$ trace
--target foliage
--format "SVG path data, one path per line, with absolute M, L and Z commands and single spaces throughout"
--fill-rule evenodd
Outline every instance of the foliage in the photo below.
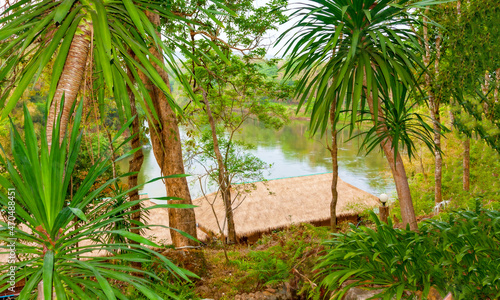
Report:
M 224 60 L 212 50 L 207 54 L 213 63 L 206 62 L 203 66 L 196 66 L 194 70 L 197 77 L 196 85 L 205 90 L 216 122 L 222 125 L 231 132 L 237 131 L 243 122 L 252 117 L 258 118 L 265 125 L 276 129 L 280 128 L 287 122 L 288 118 L 285 107 L 278 102 L 290 99 L 291 93 L 290 88 L 279 83 L 261 72 L 261 64 L 248 57 L 242 57 L 232 54 L 227 54 L 231 64 L 226 64 Z M 205 114 L 193 116 L 206 119 Z M 268 61 L 268 65 L 275 65 L 275 62 Z M 197 108 L 193 107 L 191 111 L 195 114 Z
M 293 225 L 289 228 L 285 230 L 271 233 L 262 237 L 256 244 L 251 252 L 245 257 L 239 260 L 233 262 L 242 270 L 248 272 L 246 276 L 241 279 L 241 282 L 249 281 L 255 282 L 260 286 L 270 285 L 275 286 L 294 278 L 297 283 L 293 288 L 300 292 L 311 288 L 310 282 L 304 281 L 300 274 L 312 277 L 312 270 L 316 256 L 321 251 L 319 241 L 328 237 L 327 228 L 318 228 L 308 224 L 301 224 L 299 225 Z
M 249 181 L 260 181 L 264 180 L 263 171 L 270 166 L 254 155 L 249 153 L 248 150 L 252 149 L 252 146 L 240 141 L 229 141 L 228 137 L 224 136 L 224 132 L 221 128 L 218 133 L 220 137 L 218 141 L 222 156 L 224 157 L 224 164 L 229 178 L 229 182 L 233 184 Z M 210 128 L 205 128 L 197 138 L 190 141 L 186 147 L 188 160 L 201 164 L 206 172 L 205 176 L 209 178 L 211 183 L 218 183 L 218 176 L 217 159 L 214 153 L 214 146 L 212 138 L 212 134 Z
M 472 132 L 476 133 L 492 147 L 500 153 L 500 110 L 498 89 L 500 84 L 500 60 L 497 55 L 500 51 L 500 46 L 497 42 L 500 38 L 500 24 L 497 19 L 500 12 L 500 2 L 493 0 L 474 0 L 447 3 L 435 7 L 430 13 L 431 17 L 441 24 L 446 30 L 439 28 L 433 28 L 433 36 L 441 36 L 442 44 L 441 56 L 439 66 L 439 75 L 433 86 L 438 96 L 445 100 L 453 96 L 454 113 L 456 117 L 454 125 L 462 132 L 470 136 Z
M 256 251 L 254 252 L 250 252 L 247 258 L 249 261 L 245 263 L 242 263 L 238 266 L 243 270 L 248 272 L 247 276 L 252 278 L 263 285 L 271 285 L 284 282 L 286 280 L 291 276 L 291 271 L 290 267 L 287 263 L 270 252 L 266 251 L 260 252 Z
M 141 265 L 141 268 L 146 271 L 147 284 L 149 289 L 159 294 L 162 299 L 190 299 L 195 300 L 201 298 L 194 292 L 195 285 L 193 282 L 184 280 L 175 276 L 169 271 L 162 267 L 162 264 L 160 260 L 153 258 L 152 260 L 145 262 Z M 131 299 L 138 300 L 144 300 L 149 299 L 141 293 L 129 285 L 128 290 L 127 296 Z M 172 298 L 172 294 L 176 296 Z
M 355 136 L 364 136 L 363 142 L 361 146 L 366 148 L 366 153 L 369 153 L 375 149 L 387 139 L 392 141 L 391 147 L 394 149 L 395 156 L 398 152 L 406 152 L 410 161 L 416 154 L 416 147 L 419 143 L 423 144 L 433 152 L 436 147 L 431 136 L 432 128 L 424 121 L 431 118 L 426 118 L 416 110 L 417 102 L 412 102 L 409 97 L 407 89 L 403 86 L 398 86 L 393 91 L 393 99 L 399 99 L 396 101 L 387 101 L 388 97 L 384 97 L 380 103 L 384 103 L 381 108 L 382 114 L 375 125 Z M 360 120 L 361 125 L 365 121 L 372 122 L 371 117 L 367 120 Z M 440 125 L 443 131 L 446 129 Z
M 416 54 L 422 51 L 416 34 L 409 29 L 420 22 L 411 13 L 415 8 L 433 4 L 434 1 L 425 1 L 415 2 L 407 0 L 378 1 L 370 0 L 357 1 L 341 0 L 316 0 L 295 11 L 291 16 L 299 19 L 294 27 L 281 35 L 279 39 L 284 39 L 291 30 L 299 30 L 287 44 L 285 54 L 289 54 L 289 61 L 286 65 L 286 77 L 301 76 L 295 94 L 300 97 L 300 105 L 305 103 L 312 108 L 311 117 L 311 126 L 314 132 L 320 131 L 324 133 L 327 127 L 332 103 L 336 98 L 335 121 L 343 108 L 351 112 L 351 128 L 359 118 L 359 113 L 365 110 L 367 102 L 363 98 L 373 98 L 373 115 L 378 116 L 378 100 L 382 90 L 386 97 L 401 83 L 410 89 L 416 82 L 414 71 L 424 68 L 420 59 Z M 396 97 L 393 101 L 400 101 Z
M 149 210 L 142 210 L 140 215 L 141 219 L 139 224 L 132 217 L 133 208 L 124 205 L 129 199 L 123 184 L 115 182 L 112 186 L 107 188 L 110 190 L 104 197 L 99 197 L 105 201 L 94 201 L 89 206 L 89 211 L 96 210 L 101 211 L 102 215 L 109 213 L 109 218 L 116 220 L 113 222 L 108 224 L 106 228 L 107 232 L 100 239 L 103 244 L 123 243 L 122 244 L 133 242 L 133 241 L 118 233 L 125 231 L 130 231 L 133 226 L 143 226 L 148 219 L 149 214 Z M 140 231 L 140 235 L 144 236 L 145 231 L 143 227 Z M 101 216 L 93 214 L 92 215 L 98 218 Z M 107 199 L 109 195 L 111 195 L 111 199 Z M 92 222 L 92 218 L 88 221 Z
M 457 209 L 469 209 L 474 207 L 476 199 L 480 198 L 486 209 L 500 209 L 500 155 L 484 141 L 478 138 L 471 138 L 470 143 L 470 191 L 463 191 L 463 167 L 462 163 L 463 149 L 462 142 L 463 136 L 456 132 L 447 134 L 442 144 L 443 158 L 443 173 L 442 191 L 444 200 L 449 201 L 444 210 Z M 428 151 L 420 151 L 418 157 L 407 165 L 408 176 L 416 213 L 422 215 L 428 215 L 432 213 L 435 205 L 434 198 L 434 169 L 433 154 Z M 397 203 L 395 203 L 394 213 L 398 215 Z
M 376 230 L 364 227 L 356 228 L 352 225 L 352 231 L 334 235 L 334 239 L 325 243 L 329 248 L 324 256 L 320 258 L 316 268 L 321 279 L 321 286 L 334 293 L 334 299 L 341 299 L 348 289 L 355 286 L 364 286 L 369 289 L 383 289 L 378 295 L 386 299 L 401 299 L 403 295 L 421 293 L 426 298 L 431 286 L 443 294 L 451 291 L 457 299 L 497 299 L 500 294 L 500 212 L 491 210 L 484 210 L 478 205 L 475 211 L 460 211 L 450 214 L 448 221 L 428 220 L 421 224 L 419 233 L 408 230 L 394 229 L 391 222 L 387 224 L 380 222 L 375 214 L 371 215 L 376 223 Z M 341 287 L 348 279 L 353 280 Z
M 9 82 L 2 90 L 0 95 L 1 119 L 7 117 L 32 81 L 37 82 L 40 75 L 47 68 L 52 70 L 46 107 L 50 107 L 58 85 L 72 41 L 75 36 L 83 35 L 93 47 L 90 64 L 93 74 L 93 85 L 100 107 L 105 107 L 105 90 L 111 94 L 117 105 L 118 113 L 122 122 L 131 118 L 127 87 L 132 91 L 149 118 L 155 118 L 156 114 L 144 83 L 139 76 L 139 70 L 165 93 L 170 104 L 174 109 L 178 108 L 169 92 L 169 87 L 156 70 L 153 63 L 179 76 L 179 69 L 174 58 L 174 51 L 167 47 L 156 33 L 156 28 L 149 20 L 146 14 L 153 13 L 170 20 L 175 20 L 184 26 L 188 20 L 180 16 L 162 1 L 129 0 L 116 2 L 90 1 L 19 1 L 3 11 L 0 16 L 0 36 L 5 42 L 0 45 L 0 60 L 2 64 L 0 75 L 0 83 Z M 159 62 L 149 50 L 150 44 L 162 50 L 167 59 L 165 63 Z M 200 6 L 199 10 L 209 16 L 214 16 Z M 126 73 L 127 68 L 132 72 L 131 76 L 136 80 L 131 80 Z M 186 89 L 189 85 L 179 77 Z M 182 43 L 178 43 L 177 47 L 182 47 Z M 90 35 L 91 28 L 94 34 Z
M 190 27 L 185 26 L 177 19 L 164 19 L 164 34 L 173 37 L 166 42 L 174 41 L 170 48 L 178 47 L 180 43 L 185 43 L 180 49 L 183 55 L 191 59 L 195 58 L 204 61 L 211 61 L 204 53 L 199 51 L 198 46 L 204 49 L 211 48 L 223 59 L 228 63 L 224 56 L 230 54 L 229 49 L 233 49 L 241 54 L 256 57 L 263 57 L 265 53 L 265 33 L 277 29 L 277 25 L 285 22 L 289 17 L 283 12 L 287 4 L 287 0 L 272 0 L 261 3 L 251 0 L 234 1 L 228 0 L 222 0 L 218 3 L 214 2 L 195 0 L 176 0 L 169 3 L 172 7 L 185 15 L 190 22 Z M 211 14 L 208 12 L 216 12 Z
M 145 275 L 155 276 L 143 270 L 138 270 L 128 265 L 129 262 L 146 262 L 157 256 L 168 271 L 187 280 L 192 273 L 178 268 L 162 255 L 145 246 L 159 246 L 136 234 L 124 230 L 108 228 L 109 224 L 119 222 L 134 212 L 129 209 L 141 201 L 127 201 L 111 210 L 105 209 L 111 202 L 126 195 L 127 191 L 108 199 L 101 199 L 101 205 L 90 209 L 89 204 L 107 187 L 118 181 L 118 177 L 108 181 L 92 191 L 93 183 L 110 167 L 109 157 L 98 161 L 90 170 L 69 203 L 68 189 L 79 153 L 83 135 L 79 130 L 83 105 L 81 103 L 74 117 L 74 125 L 70 133 L 64 136 L 60 144 L 55 142 L 49 151 L 45 134 L 41 138 L 41 146 L 39 146 L 30 115 L 26 107 L 24 109 L 24 139 L 12 124 L 12 151 L 13 159 L 1 158 L 10 176 L 10 181 L 0 176 L 0 183 L 3 189 L 0 193 L 0 204 L 5 208 L 15 206 L 15 222 L 1 222 L 0 240 L 6 243 L 1 246 L 4 254 L 9 254 L 13 244 L 20 260 L 13 258 L 8 263 L 0 266 L 1 272 L 14 268 L 17 275 L 15 281 L 27 280 L 19 298 L 30 299 L 36 296 L 31 294 L 42 279 L 44 295 L 50 295 L 54 289 L 57 298 L 64 299 L 68 297 L 76 299 L 95 298 L 107 299 L 126 298 L 117 286 L 121 282 L 127 282 L 149 299 L 158 299 L 156 293 L 148 289 Z M 110 233 L 119 235 L 139 243 L 135 244 L 121 243 L 109 243 L 100 241 L 101 237 Z M 8 276 L 3 276 L 0 291 L 5 291 L 10 285 Z M 60 116 L 53 134 L 53 140 L 59 140 Z M 98 251 L 116 254 L 112 257 L 97 256 Z M 116 135 L 120 136 L 131 121 Z M 122 210 L 124 214 L 116 214 Z

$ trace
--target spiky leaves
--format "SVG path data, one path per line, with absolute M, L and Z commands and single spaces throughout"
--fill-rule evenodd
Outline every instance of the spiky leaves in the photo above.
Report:
M 104 105 L 105 88 L 115 98 L 120 116 L 124 121 L 130 118 L 130 103 L 127 96 L 127 85 L 134 92 L 146 112 L 151 111 L 150 118 L 157 118 L 144 84 L 139 78 L 138 72 L 134 71 L 135 84 L 128 78 L 125 71 L 127 66 L 132 70 L 139 70 L 166 94 L 169 103 L 175 110 L 177 107 L 169 93 L 169 88 L 152 64 L 161 65 L 163 69 L 178 73 L 178 66 L 174 63 L 174 52 L 165 46 L 155 32 L 156 27 L 148 20 L 145 12 L 154 11 L 164 17 L 172 19 L 183 19 L 164 6 L 162 1 L 104 1 L 100 0 L 84 1 L 67 0 L 61 1 L 33 1 L 23 0 L 5 10 L 0 17 L 0 36 L 4 41 L 0 46 L 0 62 L 1 66 L 0 81 L 7 80 L 11 83 L 0 94 L 1 119 L 7 117 L 29 85 L 36 80 L 44 69 L 51 67 L 52 78 L 47 103 L 48 108 L 56 92 L 68 55 L 71 43 L 75 38 L 83 35 L 92 44 L 90 65 L 94 68 L 95 86 L 100 87 L 97 96 L 100 104 Z M 150 53 L 149 48 L 151 44 L 162 49 L 167 58 L 166 63 L 160 63 Z M 130 48 L 134 55 L 128 54 Z
M 413 4 L 407 0 L 393 1 L 389 0 L 385 1 L 365 0 L 361 1 L 339 0 L 312 0 L 291 16 L 299 19 L 295 27 L 282 35 L 281 40 L 290 32 L 296 31 L 284 52 L 289 55 L 289 62 L 286 66 L 286 73 L 289 78 L 296 76 L 300 77 L 296 93 L 300 100 L 300 106 L 305 105 L 312 110 L 311 126 L 314 132 L 324 133 L 328 125 L 329 111 L 333 99 L 336 94 L 338 99 L 336 114 L 340 113 L 342 108 L 351 112 L 351 129 L 366 111 L 366 98 L 374 99 L 374 114 L 378 115 L 378 99 L 381 95 L 380 90 L 384 90 L 385 95 L 391 95 L 394 80 L 409 87 L 416 83 L 415 70 L 424 67 L 418 55 L 422 50 L 418 42 L 418 36 L 409 28 L 418 22 L 408 11 L 412 8 L 426 5 L 429 0 Z
M 148 281 L 144 277 L 160 280 L 156 275 L 130 267 L 127 263 L 149 261 L 154 258 L 161 262 L 166 269 L 178 276 L 185 279 L 192 274 L 179 268 L 167 259 L 145 246 L 158 246 L 154 243 L 130 231 L 109 229 L 109 225 L 123 220 L 135 212 L 132 208 L 142 200 L 125 201 L 109 209 L 120 197 L 125 197 L 130 190 L 122 192 L 112 198 L 98 199 L 99 193 L 117 181 L 117 178 L 108 181 L 96 189 L 92 188 L 95 182 L 110 166 L 110 157 L 101 160 L 92 167 L 69 203 L 69 185 L 79 153 L 82 135 L 79 129 L 83 106 L 81 103 L 75 115 L 72 131 L 61 139 L 61 144 L 55 143 L 49 151 L 46 137 L 42 133 L 40 146 L 28 111 L 25 107 L 24 138 L 16 129 L 12 130 L 12 159 L 6 158 L 5 154 L 0 158 L 3 165 L 5 165 L 10 179 L 0 176 L 0 206 L 15 205 L 14 219 L 8 223 L 0 222 L 0 241 L 8 243 L 1 246 L 2 255 L 10 252 L 9 243 L 13 243 L 17 254 L 9 264 L 3 263 L 0 267 L 0 273 L 14 267 L 16 275 L 15 281 L 27 280 L 19 298 L 28 299 L 42 279 L 44 295 L 49 295 L 54 291 L 58 299 L 128 299 L 116 285 L 120 282 L 130 284 L 149 299 L 161 299 L 157 292 L 150 289 Z M 103 237 L 111 234 L 120 235 L 138 244 L 112 243 L 102 241 Z M 10 285 L 6 284 L 9 278 L 4 276 L 0 282 L 0 292 L 5 291 Z M 60 117 L 53 132 L 53 140 L 59 140 Z M 130 120 L 118 134 L 115 140 L 129 126 Z M 97 199 L 99 205 L 92 206 L 88 204 Z M 104 256 L 107 252 L 115 255 L 110 257 Z M 11 196 L 5 191 L 14 191 Z M 164 290 L 164 294 L 171 294 L 168 290 Z

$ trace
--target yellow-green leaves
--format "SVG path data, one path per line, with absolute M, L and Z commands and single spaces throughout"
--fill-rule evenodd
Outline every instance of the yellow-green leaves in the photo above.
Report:
M 68 14 L 72 5 L 73 5 L 74 1 L 75 0 L 63 0 L 61 4 L 56 8 L 54 16 L 54 21 L 58 23 L 62 23 L 61 22 Z

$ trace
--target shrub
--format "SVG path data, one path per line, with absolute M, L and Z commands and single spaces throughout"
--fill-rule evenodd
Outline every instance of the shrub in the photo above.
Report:
M 375 214 L 371 214 L 376 224 L 376 230 L 364 227 L 356 228 L 352 226 L 351 232 L 335 234 L 335 239 L 325 242 L 327 247 L 326 254 L 319 259 L 316 269 L 321 280 L 320 286 L 328 291 L 333 292 L 333 299 L 340 299 L 350 287 L 361 286 L 370 289 L 383 289 L 378 295 L 386 299 L 401 299 L 403 295 L 414 294 L 421 291 L 425 300 L 431 286 L 443 294 L 451 291 L 457 299 L 497 299 L 500 295 L 500 212 L 478 208 L 474 211 L 463 211 L 449 214 L 449 221 L 428 220 L 422 223 L 418 233 L 409 230 L 393 229 L 391 223 L 387 224 L 381 223 Z M 316 299 L 319 294 L 316 290 Z
M 148 239 L 119 227 L 110 228 L 110 224 L 117 224 L 130 216 L 134 212 L 131 208 L 143 200 L 115 202 L 124 198 L 129 191 L 124 191 L 110 198 L 102 199 L 99 206 L 89 209 L 91 202 L 99 196 L 103 190 L 117 182 L 119 178 L 111 179 L 93 190 L 94 183 L 111 166 L 109 157 L 98 161 L 88 172 L 82 183 L 72 197 L 68 194 L 70 183 L 80 151 L 82 136 L 79 127 L 84 104 L 80 104 L 76 112 L 72 130 L 61 139 L 61 143 L 55 143 L 49 148 L 44 134 L 39 147 L 30 113 L 25 107 L 24 139 L 16 129 L 12 128 L 12 159 L 8 159 L 4 152 L 0 159 L 9 174 L 9 180 L 0 175 L 0 206 L 8 208 L 8 223 L 0 220 L 0 254 L 17 253 L 16 259 L 9 256 L 9 264 L 0 264 L 0 293 L 23 280 L 26 284 L 19 295 L 19 299 L 32 299 L 42 292 L 35 287 L 43 280 L 43 293 L 48 300 L 53 291 L 58 299 L 127 299 L 120 289 L 124 283 L 131 286 L 148 299 L 161 299 L 157 292 L 150 289 L 146 276 L 161 280 L 158 276 L 147 271 L 130 267 L 129 262 L 144 263 L 156 258 L 168 272 L 187 281 L 189 276 L 195 275 L 178 267 L 161 254 L 146 246 L 160 247 Z M 59 141 L 59 118 L 53 131 L 53 141 Z M 111 234 L 122 237 L 121 242 L 116 239 L 108 242 L 100 239 Z M 165 287 L 163 292 L 177 298 L 171 290 Z M 111 257 L 98 256 L 98 250 L 105 254 L 115 254 Z M 120 132 L 118 136 L 130 125 L 130 120 Z M 125 243 L 123 238 L 138 243 Z M 170 205 L 159 205 L 147 208 L 165 207 Z M 12 276 L 7 272 L 16 272 L 16 276 Z M 137 226 L 140 230 L 146 226 Z

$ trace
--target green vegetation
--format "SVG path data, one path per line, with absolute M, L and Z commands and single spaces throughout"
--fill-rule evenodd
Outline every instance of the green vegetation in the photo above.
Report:
M 53 290 L 58 299 L 106 298 L 113 299 L 117 296 L 123 296 L 118 286 L 125 281 L 150 299 L 157 299 L 157 295 L 146 287 L 148 282 L 143 276 L 148 273 L 144 270 L 138 270 L 129 265 L 130 262 L 148 262 L 154 257 L 159 258 L 164 269 L 189 281 L 188 276 L 195 275 L 174 265 L 165 257 L 146 246 L 159 246 L 141 236 L 118 227 L 121 222 L 134 212 L 131 208 L 142 200 L 124 202 L 120 200 L 126 192 L 121 193 L 110 198 L 99 198 L 102 191 L 117 182 L 119 177 L 109 180 L 93 190 L 94 184 L 110 165 L 110 157 L 100 158 L 96 164 L 91 167 L 78 189 L 70 196 L 70 184 L 82 142 L 82 135 L 79 129 L 83 108 L 82 102 L 76 111 L 72 131 L 59 139 L 60 116 L 53 132 L 53 140 L 61 142 L 48 147 L 47 140 L 44 134 L 39 147 L 33 123 L 27 108 L 24 106 L 24 137 L 12 126 L 12 159 L 8 159 L 4 153 L 0 160 L 9 174 L 11 182 L 1 177 L 0 205 L 8 209 L 4 212 L 5 221 L 1 222 L 0 240 L 8 245 L 9 263 L 3 263 L 0 267 L 0 272 L 14 272 L 18 276 L 3 276 L 0 293 L 12 286 L 11 281 L 15 282 L 25 279 L 26 284 L 19 296 L 22 299 L 32 298 L 32 290 L 41 295 L 42 290 L 36 290 L 37 285 L 43 281 L 43 295 L 51 295 Z M 114 254 L 112 258 L 97 254 L 103 250 Z M 114 235 L 113 243 L 103 237 Z M 101 200 L 94 205 L 90 204 L 97 199 Z M 123 128 L 116 137 L 123 133 Z M 147 227 L 142 224 L 139 228 Z M 115 236 L 122 236 L 119 240 Z
M 289 298 L 340 299 L 350 288 L 375 289 L 383 299 L 425 297 L 434 289 L 443 296 L 450 291 L 456 299 L 500 299 L 500 70 L 500 3 L 496 0 L 447 1 L 417 0 L 307 0 L 286 13 L 287 0 L 212 0 L 122 0 L 62 0 L 52 1 L 12 0 L 0 8 L 0 253 L 9 260 L 0 264 L 0 293 L 11 291 L 14 284 L 23 285 L 18 299 L 32 299 L 43 294 L 46 299 L 233 299 L 237 294 L 286 290 Z M 310 127 L 284 128 L 282 138 L 293 141 L 294 150 L 310 153 L 310 162 L 323 166 L 331 162 L 317 155 L 319 146 L 306 147 L 306 135 L 320 133 L 331 157 L 333 175 L 330 214 L 332 235 L 324 228 L 300 223 L 264 235 L 254 244 L 238 244 L 234 199 L 239 195 L 240 182 L 263 180 L 268 163 L 248 152 L 255 137 L 273 138 L 292 118 L 310 120 Z M 361 213 L 356 225 L 336 224 L 338 158 L 339 140 L 361 136 L 359 146 L 368 152 L 381 148 L 389 164 L 397 193 L 388 225 L 380 222 L 371 210 Z M 208 183 L 215 185 L 225 208 L 219 237 L 208 237 L 204 244 L 193 237 L 200 233 L 185 173 L 185 160 L 204 168 Z M 142 147 L 148 143 L 164 177 L 149 181 L 162 180 L 166 204 L 146 204 L 139 197 L 138 173 L 144 160 Z M 285 42 L 284 59 L 266 59 L 267 37 L 290 17 L 296 21 L 276 42 Z M 154 225 L 170 232 L 170 245 L 160 245 L 145 236 Z M 170 227 L 144 223 L 149 213 L 166 208 Z M 241 127 L 253 121 L 266 127 L 242 134 Z M 119 169 L 117 162 L 129 158 L 128 171 Z M 179 125 L 187 128 L 187 139 L 181 139 Z M 286 152 L 293 143 L 281 143 L 281 149 Z
M 451 213 L 442 220 L 429 220 L 420 224 L 418 232 L 393 228 L 391 224 L 382 223 L 373 215 L 376 225 L 375 229 L 363 227 L 353 228 L 350 232 L 334 235 L 334 239 L 326 242 L 328 249 L 326 254 L 321 258 L 316 268 L 321 279 L 321 286 L 334 293 L 334 299 L 340 299 L 350 287 L 363 286 L 369 289 L 381 289 L 379 296 L 390 300 L 394 295 L 397 299 L 419 292 L 426 298 L 432 286 L 443 295 L 451 291 L 457 299 L 497 299 L 500 295 L 500 216 L 498 211 L 481 209 L 479 202 L 476 210 Z
M 485 141 L 478 139 L 470 139 L 470 191 L 463 190 L 463 137 L 456 132 L 447 134 L 442 146 L 443 156 L 443 180 L 442 189 L 443 199 L 448 203 L 440 210 L 472 209 L 475 205 L 476 199 L 480 199 L 485 208 L 500 210 L 500 156 L 497 151 L 487 145 Z M 434 198 L 434 186 L 433 157 L 431 153 L 424 151 L 409 165 L 408 170 L 411 190 L 415 206 L 415 210 L 418 215 L 433 215 L 435 205 Z M 398 210 L 394 208 L 393 213 L 399 218 Z

